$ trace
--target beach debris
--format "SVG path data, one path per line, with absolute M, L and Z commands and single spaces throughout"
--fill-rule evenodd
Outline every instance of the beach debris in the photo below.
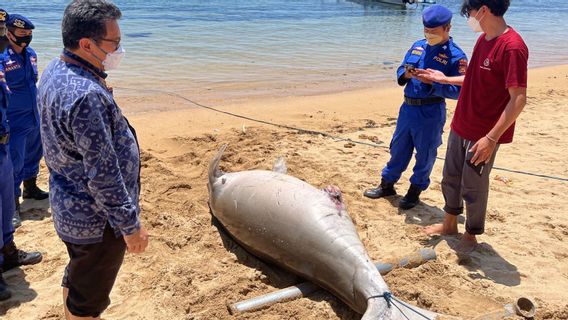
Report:
M 384 143 L 377 137 L 379 136 L 372 136 L 364 134 L 360 134 L 359 137 L 359 139 L 369 140 L 376 144 L 380 144 Z
M 495 175 L 494 180 L 500 181 L 501 182 L 507 185 L 510 185 L 512 183 L 512 179 L 510 179 L 510 178 L 498 175 Z
M 364 127 L 367 128 L 375 128 L 377 127 L 377 123 L 374 120 L 370 119 L 366 119 L 366 122 Z

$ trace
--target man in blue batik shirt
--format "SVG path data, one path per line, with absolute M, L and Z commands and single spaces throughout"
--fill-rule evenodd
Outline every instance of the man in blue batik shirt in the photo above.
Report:
M 23 194 L 20 188 L 23 180 L 24 184 L 23 197 L 38 200 L 48 199 L 48 193 L 39 189 L 36 183 L 36 179 L 39 172 L 39 163 L 43 155 L 40 135 L 39 118 L 37 103 L 37 90 L 36 83 L 38 79 L 37 56 L 35 52 L 30 46 L 34 25 L 30 20 L 20 14 L 11 14 L 7 22 L 8 32 L 7 36 L 10 43 L 5 53 L 7 60 L 5 64 L 5 75 L 7 83 L 11 91 L 10 102 L 8 113 L 11 129 L 10 151 L 14 169 L 14 187 L 16 211 L 14 215 L 13 222 L 16 228 L 21 226 L 19 197 Z
M 451 11 L 440 5 L 434 5 L 423 11 L 423 22 L 425 39 L 415 42 L 408 51 L 401 65 L 397 71 L 398 85 L 405 85 L 404 94 L 404 102 L 400 109 L 396 127 L 390 146 L 391 157 L 387 164 L 382 171 L 382 179 L 380 185 L 376 188 L 369 189 L 364 192 L 365 196 L 373 199 L 395 195 L 394 184 L 398 181 L 410 162 L 414 150 L 416 150 L 416 163 L 413 169 L 413 174 L 410 179 L 411 184 L 405 196 L 400 201 L 398 206 L 402 209 L 410 209 L 418 204 L 421 192 L 429 187 L 430 181 L 429 177 L 437 155 L 437 148 L 441 145 L 443 128 L 446 120 L 445 98 L 458 99 L 461 86 L 432 82 L 426 79 L 425 75 L 428 69 L 438 70 L 449 76 L 464 76 L 467 66 L 467 59 L 465 54 L 453 41 L 449 34 L 452 16 Z
M 28 253 L 17 249 L 13 239 L 14 229 L 12 222 L 14 212 L 13 169 L 9 151 L 10 130 L 7 117 L 9 89 L 4 78 L 4 64 L 0 63 L 0 232 L 0 301 L 11 298 L 11 293 L 6 284 L 2 276 L 3 271 L 22 265 L 39 263 L 42 259 L 42 255 L 38 252 L 34 252 Z M 7 31 L 6 26 L 6 21 L 9 17 L 7 12 L 0 8 L 0 62 L 6 58 L 2 54 L 9 42 L 6 36 Z
M 113 4 L 105 0 L 75 0 L 69 4 L 65 10 L 62 23 L 62 36 L 65 49 L 60 57 L 50 62 L 42 74 L 39 86 L 38 102 L 40 107 L 41 129 L 45 160 L 50 172 L 50 203 L 56 231 L 67 247 L 70 259 L 62 281 L 66 319 L 99 318 L 101 314 L 110 304 L 109 296 L 122 263 L 126 249 L 133 253 L 143 252 L 148 244 L 148 236 L 141 224 L 139 215 L 140 175 L 140 162 L 139 149 L 134 131 L 114 100 L 112 90 L 105 85 L 106 71 L 116 68 L 124 54 L 121 44 L 121 34 L 118 22 L 122 12 Z

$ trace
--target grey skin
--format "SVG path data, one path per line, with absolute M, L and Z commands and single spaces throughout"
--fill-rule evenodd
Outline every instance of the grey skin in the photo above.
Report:
M 224 144 L 210 164 L 208 189 L 210 196 L 209 203 L 212 213 L 235 240 L 261 259 L 273 262 L 298 275 L 313 282 L 326 289 L 344 302 L 354 310 L 363 315 L 363 319 L 426 319 L 407 308 L 408 304 L 396 302 L 389 307 L 386 300 L 379 296 L 390 290 L 375 267 L 358 236 L 357 232 L 336 187 L 329 187 L 324 190 L 320 190 L 301 180 L 286 174 L 284 161 L 280 160 L 273 171 L 254 170 L 231 173 L 223 173 L 218 168 L 221 157 L 226 147 Z M 418 310 L 430 319 L 435 319 L 435 314 L 424 310 Z M 404 311 L 405 318 L 398 308 Z

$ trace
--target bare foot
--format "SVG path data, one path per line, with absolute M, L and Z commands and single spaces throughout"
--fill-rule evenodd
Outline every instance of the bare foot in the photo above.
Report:
M 473 252 L 477 247 L 478 244 L 475 235 L 471 235 L 466 232 L 462 237 L 462 238 L 456 249 L 457 252 L 461 254 L 469 254 Z
M 457 216 L 451 215 L 446 213 L 445 215 L 443 224 L 436 224 L 423 228 L 424 232 L 429 235 L 454 235 L 458 234 L 457 220 Z

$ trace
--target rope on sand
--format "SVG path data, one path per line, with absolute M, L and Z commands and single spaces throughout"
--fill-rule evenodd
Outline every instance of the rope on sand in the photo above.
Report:
M 315 135 L 320 135 L 331 139 L 335 141 L 343 141 L 355 144 L 364 145 L 377 148 L 389 149 L 389 147 L 363 141 L 360 141 L 333 135 L 325 132 L 300 128 L 276 123 L 268 121 L 257 119 L 222 110 L 199 103 L 188 98 L 178 93 L 164 90 L 154 89 L 140 89 L 121 87 L 114 87 L 118 89 L 137 91 L 142 91 L 146 92 L 150 91 L 162 93 L 184 100 L 199 107 L 234 117 L 243 119 L 272 126 L 296 131 L 300 133 Z M 497 170 L 524 175 L 560 181 L 568 182 L 568 178 L 524 171 L 499 167 L 493 167 L 493 170 Z M 445 161 L 445 158 L 441 157 L 435 157 L 440 160 Z

